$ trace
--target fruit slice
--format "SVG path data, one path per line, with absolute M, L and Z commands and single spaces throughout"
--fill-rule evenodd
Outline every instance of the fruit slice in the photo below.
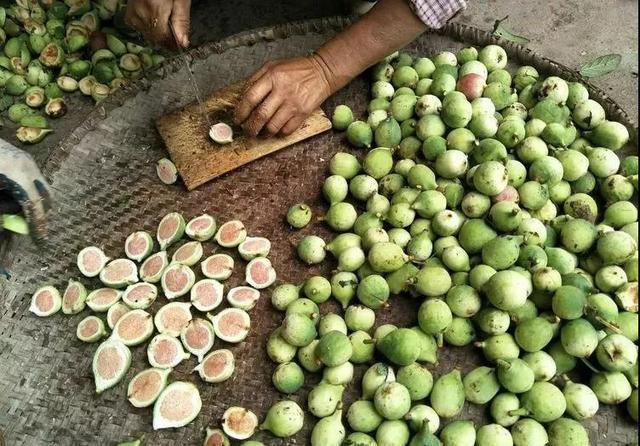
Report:
M 271 247 L 271 242 L 267 238 L 261 237 L 247 237 L 238 247 L 239 254 L 244 260 L 249 261 L 257 257 L 265 257 L 269 254 Z
M 133 309 L 146 309 L 150 307 L 156 299 L 158 294 L 158 290 L 156 286 L 152 284 L 143 282 L 142 282 L 128 286 L 123 293 L 122 298 L 123 302 Z
M 206 241 L 213 237 L 217 228 L 217 224 L 215 218 L 207 214 L 203 214 L 190 220 L 186 226 L 185 233 L 191 238 L 198 241 Z
M 58 290 L 51 286 L 46 286 L 40 288 L 33 294 L 29 310 L 38 316 L 43 317 L 49 316 L 59 311 L 62 305 L 62 299 Z
M 86 305 L 92 310 L 96 312 L 106 312 L 108 309 L 121 299 L 122 291 L 121 291 L 110 288 L 101 288 L 90 292 L 86 299 Z
M 205 259 L 201 264 L 201 269 L 204 276 L 213 279 L 220 280 L 224 280 L 230 277 L 233 272 L 234 265 L 234 261 L 232 257 L 226 254 L 215 254 Z
M 166 248 L 180 239 L 184 233 L 185 225 L 186 227 L 185 221 L 181 214 L 174 212 L 164 216 L 158 226 L 157 231 L 157 239 L 160 245 L 161 250 L 166 250 Z
M 157 329 L 160 333 L 174 337 L 179 336 L 182 331 L 192 319 L 192 315 L 190 311 L 191 304 L 187 302 L 171 302 L 159 309 L 154 318 L 154 322 Z
M 220 246 L 229 248 L 237 246 L 245 240 L 247 235 L 246 229 L 243 223 L 238 220 L 232 220 L 221 225 L 215 236 L 215 240 Z
M 186 349 L 188 351 L 197 357 L 199 363 L 201 362 L 204 355 L 212 349 L 215 338 L 214 330 L 212 325 L 208 320 L 197 318 L 190 321 L 183 329 L 180 334 L 181 341 Z
M 220 383 L 230 378 L 234 372 L 235 366 L 235 360 L 232 352 L 227 349 L 221 349 L 210 352 L 194 370 L 198 372 L 202 380 L 209 383 Z
M 119 340 L 127 346 L 135 346 L 141 344 L 151 337 L 154 330 L 153 319 L 152 315 L 141 309 L 137 309 L 128 312 L 121 317 L 116 324 L 113 330 L 112 337 Z
M 206 434 L 205 439 L 203 445 L 206 446 L 230 446 L 230 442 L 227 436 L 220 429 L 216 429 L 206 428 Z
M 251 310 L 257 303 L 260 297 L 260 292 L 253 288 L 246 286 L 239 286 L 229 290 L 226 297 L 229 303 L 234 307 L 247 311 Z
M 168 385 L 161 393 L 154 405 L 153 414 L 153 426 L 154 430 L 166 428 L 172 428 L 185 426 L 193 420 L 199 413 L 202 406 L 202 402 L 197 387 L 190 383 L 186 382 L 177 381 Z
M 107 323 L 110 329 L 114 328 L 118 320 L 125 314 L 132 310 L 127 305 L 121 302 L 117 302 L 109 308 L 107 314 Z
M 195 274 L 189 267 L 181 264 L 176 263 L 168 266 L 162 275 L 161 284 L 166 298 L 170 300 L 184 295 L 189 292 L 195 281 Z
M 113 260 L 106 265 L 104 269 L 100 272 L 99 277 L 103 284 L 109 287 L 117 288 L 121 288 L 134 283 L 138 282 L 137 268 L 134 262 L 128 259 L 121 259 L 123 258 Z
M 242 440 L 249 438 L 254 434 L 258 424 L 258 417 L 251 411 L 241 407 L 234 406 L 228 408 L 223 415 L 222 427 L 225 433 L 230 437 L 235 439 Z
M 163 369 L 172 368 L 179 364 L 181 361 L 190 357 L 190 353 L 184 351 L 182 344 L 178 339 L 164 334 L 158 334 L 152 338 L 148 345 L 147 350 L 148 361 L 152 367 L 163 368 Z
M 94 246 L 90 246 L 83 249 L 78 253 L 77 260 L 77 265 L 82 274 L 86 277 L 94 277 L 98 275 L 110 259 L 108 258 L 100 248 Z
M 153 249 L 153 238 L 147 231 L 137 231 L 128 236 L 125 242 L 125 254 L 130 259 L 139 262 L 148 257 L 151 253 Z
M 107 333 L 103 321 L 98 317 L 91 315 L 80 321 L 77 327 L 76 334 L 77 338 L 83 342 L 92 343 L 102 338 Z
M 178 175 L 177 173 L 177 169 L 173 162 L 166 158 L 163 158 L 157 161 L 156 168 L 156 172 L 160 180 L 165 184 L 169 185 L 174 184 L 177 180 Z
M 140 372 L 133 377 L 129 383 L 127 393 L 127 398 L 134 407 L 147 407 L 153 404 L 166 386 L 169 373 L 171 372 L 171 369 L 148 368 Z
M 86 289 L 82 283 L 73 280 L 69 280 L 67 287 L 62 296 L 62 312 L 65 314 L 77 314 L 85 308 L 87 295 Z
M 100 344 L 94 355 L 92 367 L 95 381 L 96 392 L 100 393 L 118 383 L 126 373 L 131 363 L 131 353 L 128 347 L 123 343 L 116 339 L 111 338 Z
M 221 122 L 211 125 L 209 132 L 209 137 L 215 142 L 219 144 L 227 144 L 233 141 L 233 130 L 228 124 Z
M 271 285 L 275 282 L 277 274 L 270 261 L 270 260 L 264 257 L 260 257 L 252 260 L 247 264 L 245 273 L 246 277 L 246 282 L 253 287 L 257 289 L 262 289 Z
M 202 245 L 199 241 L 192 241 L 186 243 L 178 248 L 175 252 L 172 257 L 172 262 L 179 263 L 188 266 L 192 266 L 199 262 L 203 254 L 203 250 Z
M 140 278 L 144 281 L 150 283 L 155 283 L 159 282 L 165 269 L 169 264 L 166 251 L 160 251 L 160 252 L 153 254 L 144 261 L 140 268 Z
M 211 311 L 218 307 L 222 303 L 224 289 L 223 285 L 215 279 L 204 279 L 195 283 L 191 290 L 190 297 L 193 306 L 200 311 L 204 312 Z
M 215 333 L 217 337 L 227 342 L 234 343 L 240 342 L 246 338 L 250 328 L 250 317 L 246 311 L 236 308 L 228 308 L 213 316 L 207 313 L 207 317 L 212 321 Z

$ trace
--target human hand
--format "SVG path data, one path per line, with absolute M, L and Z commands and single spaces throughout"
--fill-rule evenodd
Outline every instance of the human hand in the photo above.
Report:
M 16 203 L 21 207 L 23 213 L 27 220 L 32 237 L 37 241 L 41 241 L 46 238 L 47 230 L 46 214 L 50 208 L 50 197 L 48 185 L 33 159 L 30 155 L 4 141 L 0 140 L 0 214 L 17 212 Z M 8 196 L 10 200 L 6 201 Z
M 316 55 L 311 56 L 270 61 L 265 64 L 249 78 L 246 88 L 240 101 L 236 106 L 234 119 L 237 124 L 241 124 L 250 135 L 255 136 L 263 130 L 272 135 L 279 134 L 288 135 L 297 129 L 303 122 L 332 92 L 331 75 L 321 59 Z
M 189 44 L 190 8 L 192 0 L 128 0 L 125 15 L 125 22 L 143 34 L 150 42 L 171 47 L 179 46 L 186 48 Z M 171 25 L 175 31 L 175 40 L 171 29 Z

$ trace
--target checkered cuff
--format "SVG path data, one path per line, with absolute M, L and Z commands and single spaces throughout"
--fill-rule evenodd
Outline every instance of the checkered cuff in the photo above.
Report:
M 413 11 L 421 21 L 431 28 L 437 29 L 442 27 L 459 11 L 466 8 L 466 0 L 409 0 L 409 3 Z

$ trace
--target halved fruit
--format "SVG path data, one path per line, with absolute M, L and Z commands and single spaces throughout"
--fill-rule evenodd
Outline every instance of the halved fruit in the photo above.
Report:
M 125 314 L 132 310 L 127 305 L 122 302 L 117 302 L 109 308 L 107 314 L 107 323 L 110 329 L 114 328 L 118 320 Z
M 140 278 L 144 281 L 150 283 L 155 283 L 159 282 L 165 269 L 169 264 L 166 251 L 160 251 L 160 252 L 153 254 L 144 261 L 140 268 Z
M 58 290 L 52 286 L 45 286 L 40 288 L 33 294 L 29 310 L 38 316 L 43 317 L 49 316 L 59 311 L 62 305 L 62 299 Z
M 227 436 L 224 434 L 222 430 L 218 429 L 206 428 L 206 434 L 203 446 L 230 446 L 230 442 Z
M 199 362 L 201 362 L 204 355 L 210 351 L 214 343 L 215 335 L 212 324 L 207 320 L 199 318 L 195 318 L 188 323 L 183 329 L 180 334 L 181 341 L 186 349 L 191 353 L 196 356 Z
M 227 144 L 233 141 L 233 130 L 227 123 L 220 122 L 211 126 L 209 130 L 209 137 L 215 142 L 219 144 Z
M 106 265 L 99 275 L 100 279 L 106 286 L 114 288 L 121 288 L 134 283 L 138 282 L 138 278 L 137 267 L 133 261 L 128 259 L 121 259 L 123 258 L 113 260 Z
M 110 259 L 108 258 L 100 248 L 94 246 L 90 246 L 83 249 L 78 253 L 77 260 L 77 265 L 82 274 L 86 277 L 93 277 L 98 276 L 101 271 Z
M 118 383 L 126 373 L 131 363 L 131 353 L 128 347 L 123 343 L 116 339 L 111 338 L 100 344 L 94 355 L 92 366 L 95 382 L 96 392 L 100 393 Z
M 176 167 L 173 162 L 166 158 L 163 158 L 157 161 L 156 168 L 156 172 L 160 180 L 165 184 L 169 185 L 174 184 L 177 180 L 178 175 Z
M 129 383 L 127 393 L 127 398 L 134 407 L 147 407 L 153 404 L 166 386 L 168 377 L 172 369 L 149 368 L 140 372 L 133 377 Z
M 207 313 L 207 317 L 212 321 L 215 333 L 217 337 L 227 342 L 234 343 L 238 343 L 245 339 L 250 329 L 250 319 L 249 315 L 246 311 L 236 308 L 228 308 L 213 316 Z
M 214 279 L 204 279 L 195 283 L 190 292 L 190 299 L 194 307 L 198 310 L 203 312 L 212 311 L 220 305 L 223 299 L 224 286 L 221 283 Z
M 137 309 L 128 312 L 121 317 L 116 324 L 113 330 L 112 337 L 119 340 L 128 346 L 135 346 L 141 344 L 151 337 L 154 331 L 153 316 L 142 309 Z
M 179 339 L 163 334 L 158 334 L 152 338 L 147 347 L 147 352 L 148 360 L 151 366 L 159 368 L 172 368 L 178 365 L 181 361 L 190 357 L 190 353 L 184 351 L 183 347 Z
M 107 334 L 103 321 L 98 317 L 91 315 L 80 321 L 77 327 L 76 334 L 77 338 L 83 342 L 92 343 L 97 341 Z
M 187 302 L 172 302 L 165 305 L 159 309 L 154 318 L 154 322 L 157 329 L 160 333 L 174 337 L 179 336 L 182 331 L 192 319 L 192 315 L 190 311 L 191 304 Z
M 67 287 L 62 297 L 62 310 L 64 314 L 77 314 L 85 308 L 87 295 L 86 289 L 82 283 L 73 280 L 69 280 Z
M 156 299 L 158 294 L 158 290 L 156 286 L 150 283 L 142 282 L 128 286 L 123 293 L 122 298 L 123 302 L 132 309 L 146 309 L 150 307 Z
M 247 311 L 251 310 L 257 303 L 260 297 L 260 292 L 256 289 L 246 286 L 239 286 L 229 290 L 226 297 L 229 303 L 234 307 Z
M 122 291 L 110 288 L 101 288 L 90 292 L 86 299 L 86 305 L 92 310 L 96 312 L 106 312 L 115 304 L 121 299 Z
M 207 214 L 203 214 L 190 220 L 186 226 L 185 232 L 189 238 L 199 241 L 206 241 L 213 237 L 217 228 L 217 224 L 215 218 Z
M 174 212 L 164 216 L 158 226 L 157 231 L 157 239 L 160 245 L 160 250 L 166 250 L 166 248 L 177 241 L 183 236 L 185 227 L 186 226 L 185 221 L 181 214 Z
M 147 231 L 137 231 L 128 236 L 125 242 L 125 254 L 130 259 L 139 262 L 148 257 L 153 250 L 153 238 Z
M 193 369 L 198 372 L 202 380 L 209 383 L 220 383 L 230 378 L 234 372 L 235 366 L 235 360 L 232 352 L 227 349 L 219 349 L 208 354 L 199 365 Z
M 249 261 L 255 258 L 260 257 L 265 257 L 269 254 L 271 247 L 271 242 L 267 238 L 261 237 L 247 237 L 238 247 L 239 254 L 244 260 Z
M 197 387 L 190 383 L 186 382 L 177 381 L 168 385 L 162 392 L 154 404 L 153 415 L 153 426 L 154 430 L 166 428 L 172 428 L 185 426 L 193 420 L 199 413 L 202 406 L 202 402 Z
M 234 266 L 234 261 L 232 257 L 226 254 L 214 254 L 204 260 L 201 264 L 201 269 L 204 276 L 208 278 L 219 280 L 224 280 L 230 277 L 233 272 Z
M 232 247 L 236 247 L 246 239 L 247 233 L 245 226 L 240 220 L 233 220 L 227 222 L 220 226 L 215 236 L 216 242 L 221 246 L 229 248 Z
M 203 250 L 202 245 L 199 241 L 192 241 L 186 243 L 178 248 L 175 252 L 172 257 L 172 262 L 179 263 L 188 266 L 192 266 L 199 262 L 203 254 Z
M 250 410 L 240 407 L 234 406 L 227 409 L 223 415 L 222 427 L 224 431 L 229 437 L 240 440 L 243 440 L 251 437 L 254 433 L 259 424 L 257 416 Z
M 184 295 L 189 292 L 195 281 L 195 274 L 188 266 L 176 263 L 175 263 L 168 266 L 162 275 L 161 284 L 166 298 L 170 300 Z
M 269 259 L 265 257 L 260 257 L 252 260 L 247 264 L 245 273 L 246 277 L 246 282 L 254 288 L 259 289 L 267 288 L 275 282 L 277 274 Z

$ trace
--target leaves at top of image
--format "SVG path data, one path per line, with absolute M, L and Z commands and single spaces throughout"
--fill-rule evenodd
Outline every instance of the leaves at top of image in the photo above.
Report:
M 505 27 L 503 24 L 508 18 L 508 14 L 507 16 L 494 22 L 493 35 L 497 36 L 514 43 L 522 45 L 526 45 L 530 40 L 526 37 L 515 34 Z
M 616 70 L 620 64 L 622 57 L 620 54 L 610 54 L 597 57 L 591 61 L 580 66 L 579 71 L 581 75 L 588 78 L 592 78 L 602 76 Z

